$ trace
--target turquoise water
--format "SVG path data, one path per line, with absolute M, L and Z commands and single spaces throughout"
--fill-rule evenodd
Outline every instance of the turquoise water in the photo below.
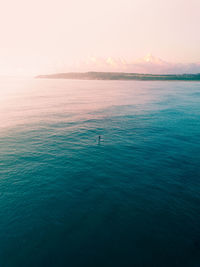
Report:
M 0 79 L 0 259 L 0 267 L 53 266 L 107 266 L 200 266 L 200 92 L 200 82 L 148 82 L 126 81 L 84 81 L 17 79 Z M 100 145 L 97 141 L 99 135 L 103 136 Z

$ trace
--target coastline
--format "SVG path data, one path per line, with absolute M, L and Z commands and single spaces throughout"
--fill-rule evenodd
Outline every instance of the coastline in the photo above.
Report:
M 121 80 L 126 81 L 124 80 L 151 81 L 200 81 L 200 74 L 162 74 L 146 74 L 130 73 L 108 72 L 71 72 L 67 73 L 62 73 L 43 75 L 39 75 L 34 78 L 39 79 L 61 79 L 82 80 Z

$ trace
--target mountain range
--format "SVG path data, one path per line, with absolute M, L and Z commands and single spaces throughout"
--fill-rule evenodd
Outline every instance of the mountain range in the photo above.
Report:
M 172 63 L 165 61 L 150 54 L 149 54 L 143 58 L 139 59 L 135 61 L 131 61 L 129 62 L 123 59 L 119 58 L 109 57 L 105 58 L 95 57 L 91 57 L 84 61 L 79 62 L 73 65 L 68 71 L 79 72 L 91 71 L 98 72 L 118 72 L 135 73 L 158 74 L 193 74 L 200 73 L 200 62 L 192 63 Z

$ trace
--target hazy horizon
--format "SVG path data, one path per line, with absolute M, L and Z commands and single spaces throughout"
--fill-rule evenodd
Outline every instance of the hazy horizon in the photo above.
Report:
M 1 40 L 0 45 L 0 75 L 34 75 L 44 73 L 64 72 L 81 69 L 87 71 L 86 63 L 94 57 L 105 61 L 110 58 L 119 64 L 126 61 L 126 70 L 131 70 L 130 65 L 138 63 L 138 59 L 144 58 L 150 53 L 165 62 L 164 68 L 158 69 L 158 64 L 146 62 L 141 71 L 149 72 L 149 66 L 153 74 L 164 70 L 164 73 L 185 72 L 199 72 L 200 56 L 199 51 L 200 37 L 197 33 L 197 27 L 200 23 L 200 18 L 199 14 L 200 4 L 198 0 L 185 1 L 181 0 L 170 0 L 166 2 L 158 0 L 129 0 L 107 1 L 103 0 L 100 2 L 87 0 L 83 2 L 77 1 L 51 0 L 53 1 L 42 0 L 29 1 L 21 0 L 14 2 L 9 0 L 1 2 L 0 17 Z M 98 69 L 99 65 L 95 66 L 91 64 L 90 66 Z M 108 71 L 105 66 L 101 70 Z
M 72 72 L 76 73 L 95 72 L 111 72 L 145 74 L 153 74 L 157 75 L 164 74 L 162 75 L 168 74 L 166 75 L 173 74 L 200 74 L 200 62 L 192 63 L 173 63 L 165 61 L 150 54 L 135 61 L 127 61 L 122 58 L 106 57 L 89 57 L 85 60 L 75 62 L 70 65 L 70 64 L 66 67 L 55 68 L 49 69 L 47 68 L 40 72 L 28 73 L 24 72 L 5 73 L 0 73 L 1 77 L 7 76 L 14 77 L 35 77 L 39 75 L 44 75 L 62 73 L 68 73 Z

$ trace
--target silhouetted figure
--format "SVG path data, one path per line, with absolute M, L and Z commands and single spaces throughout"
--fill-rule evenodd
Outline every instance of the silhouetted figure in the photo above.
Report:
M 98 140 L 98 144 L 100 144 L 101 140 L 101 136 L 99 134 Z

